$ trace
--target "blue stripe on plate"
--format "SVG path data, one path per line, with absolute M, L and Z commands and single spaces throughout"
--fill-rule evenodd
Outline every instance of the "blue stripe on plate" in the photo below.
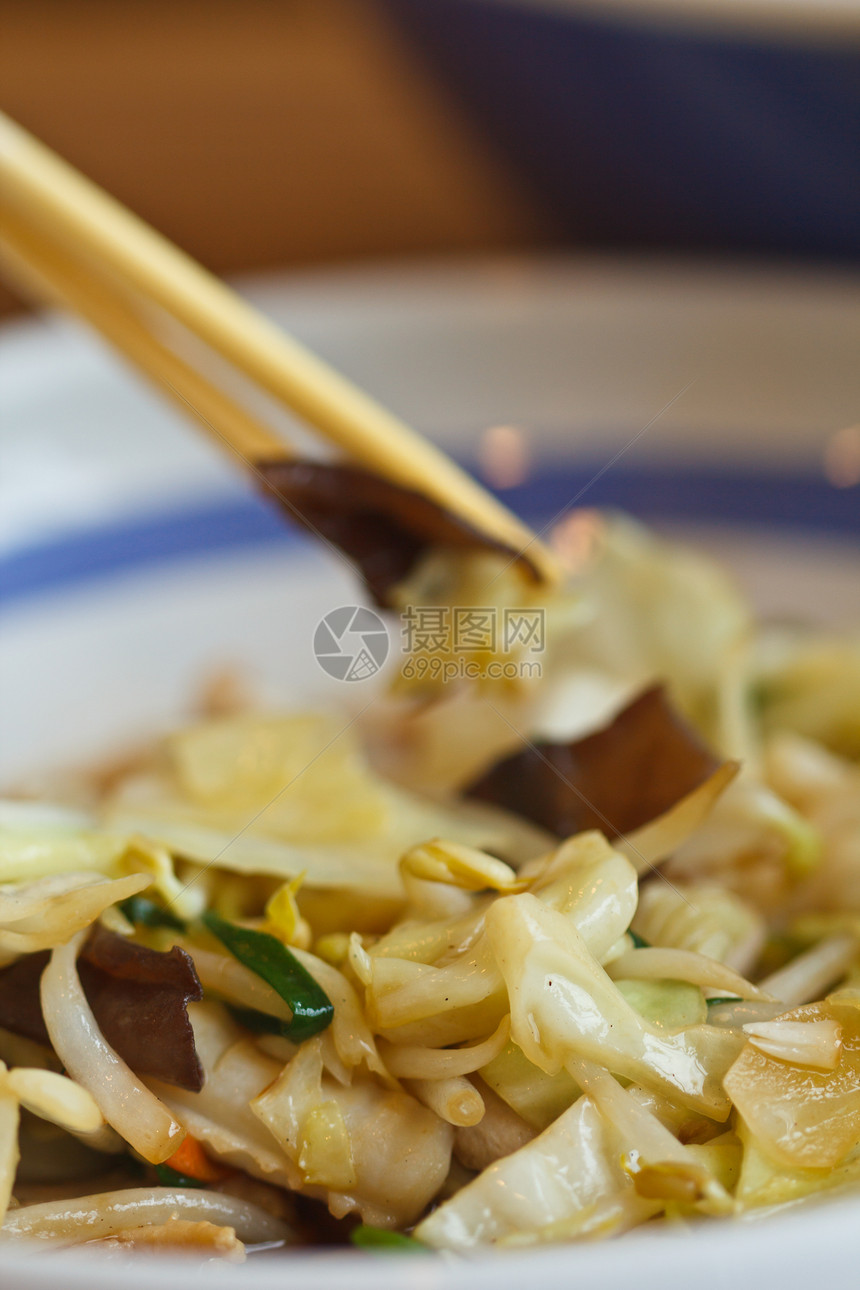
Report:
M 594 481 L 598 467 L 565 463 L 555 469 L 544 462 L 527 482 L 500 494 L 513 509 L 537 526 L 571 505 L 619 507 L 650 522 L 662 520 L 719 522 L 759 526 L 774 531 L 807 531 L 847 538 L 860 536 L 860 487 L 838 489 L 816 476 L 692 468 L 676 470 L 618 464 Z M 176 511 L 120 521 L 21 549 L 0 558 L 0 599 L 4 605 L 97 579 L 184 559 L 304 543 L 310 540 L 282 520 L 271 505 L 251 495 L 223 498 L 204 504 L 187 505 Z
M 224 498 L 202 505 L 186 505 L 176 511 L 118 521 L 24 548 L 0 559 L 0 600 L 4 605 L 35 594 L 65 588 L 80 582 L 150 566 L 155 566 L 188 556 L 206 556 L 301 541 L 297 531 L 283 522 L 273 508 L 253 497 Z

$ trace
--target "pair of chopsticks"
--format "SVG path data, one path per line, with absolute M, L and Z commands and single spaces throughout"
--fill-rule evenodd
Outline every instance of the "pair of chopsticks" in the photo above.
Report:
M 0 114 L 0 257 L 20 286 L 39 300 L 63 306 L 84 319 L 163 392 L 248 466 L 293 456 L 289 445 L 241 401 L 224 389 L 224 363 L 285 406 L 351 459 L 394 483 L 420 491 L 494 541 L 522 553 L 547 581 L 557 580 L 559 570 L 552 552 L 513 514 L 437 448 L 265 318 L 240 297 L 12 121 Z

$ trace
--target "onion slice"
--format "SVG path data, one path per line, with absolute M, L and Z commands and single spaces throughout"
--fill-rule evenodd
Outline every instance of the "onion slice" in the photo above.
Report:
M 790 1007 L 796 1007 L 819 998 L 824 991 L 844 976 L 856 958 L 860 944 L 855 936 L 846 933 L 835 935 L 822 941 L 761 981 L 760 988 Z
M 29 954 L 54 947 L 79 930 L 88 927 L 105 909 L 143 890 L 151 881 L 146 875 L 138 874 L 111 880 L 88 874 L 73 874 L 44 878 L 34 882 L 6 888 L 3 898 L 6 913 L 13 921 L 0 920 L 0 954 L 7 955 Z
M 780 1020 L 748 1023 L 742 1026 L 751 1044 L 761 1052 L 793 1065 L 825 1071 L 837 1070 L 842 1053 L 842 1030 L 833 1017 L 807 1021 Z
M 86 928 L 54 951 L 41 980 L 41 1004 L 46 1027 L 57 1055 L 73 1079 L 91 1093 L 103 1116 L 131 1146 L 152 1163 L 162 1162 L 177 1149 L 186 1132 L 163 1103 L 142 1084 L 106 1040 L 99 1028 L 85 995 L 77 972 L 76 959 L 87 932 Z
M 662 947 L 647 947 L 627 951 L 607 965 L 607 971 L 613 979 L 631 978 L 647 980 L 679 980 L 748 1000 L 768 1001 L 770 996 L 722 963 L 696 952 Z
M 172 1218 L 210 1222 L 217 1226 L 231 1226 L 243 1242 L 258 1243 L 288 1239 L 292 1232 L 285 1223 L 245 1200 L 218 1192 L 196 1188 L 174 1188 L 154 1187 L 125 1189 L 86 1196 L 23 1206 L 11 1210 L 0 1228 L 0 1240 L 39 1240 L 54 1244 L 73 1244 L 105 1237 L 131 1227 L 164 1224 Z

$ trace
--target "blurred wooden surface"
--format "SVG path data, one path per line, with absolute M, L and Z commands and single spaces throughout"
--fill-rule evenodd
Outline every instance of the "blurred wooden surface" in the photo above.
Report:
M 0 85 L 1 107 L 210 267 L 221 273 L 385 256 L 507 248 L 546 242 L 551 232 L 528 194 L 425 69 L 372 0 L 0 0 Z M 12 307 L 14 298 L 3 292 L 0 310 Z

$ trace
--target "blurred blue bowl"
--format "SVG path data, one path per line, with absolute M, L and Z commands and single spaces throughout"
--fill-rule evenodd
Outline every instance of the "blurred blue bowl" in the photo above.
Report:
M 832 258 L 860 258 L 860 4 L 853 0 L 607 0 L 600 6 L 585 0 L 388 0 L 391 9 L 455 92 L 533 186 L 571 239 L 592 244 L 779 253 Z

